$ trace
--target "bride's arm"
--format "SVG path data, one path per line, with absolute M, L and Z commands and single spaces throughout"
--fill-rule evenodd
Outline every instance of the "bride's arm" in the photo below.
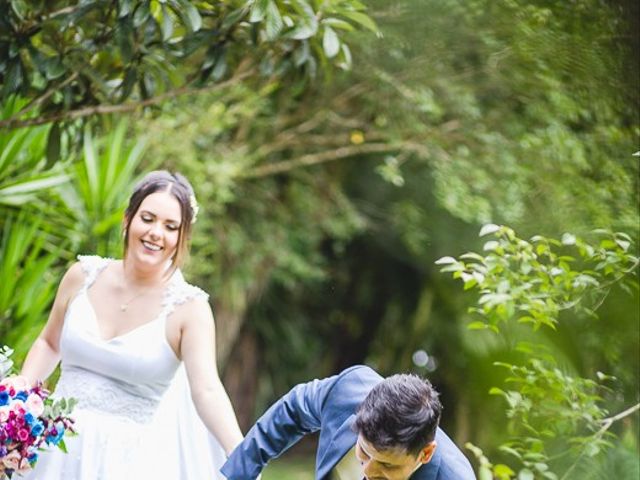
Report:
M 48 320 L 43 329 L 32 345 L 23 364 L 21 374 L 27 377 L 32 384 L 46 380 L 55 369 L 60 359 L 59 344 L 65 314 L 69 300 L 81 287 L 84 277 L 80 264 L 76 263 L 65 274 L 59 286 Z
M 235 413 L 226 391 L 220 379 L 217 368 L 215 349 L 215 329 L 213 316 L 207 300 L 203 298 L 198 298 L 186 305 L 180 345 L 181 356 L 185 364 L 193 401 L 199 415 L 205 425 L 222 446 L 228 456 L 243 437 L 237 421 Z

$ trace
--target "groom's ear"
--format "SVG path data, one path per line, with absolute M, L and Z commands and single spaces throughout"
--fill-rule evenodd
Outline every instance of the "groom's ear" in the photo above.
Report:
M 419 452 L 418 456 L 418 460 L 423 464 L 428 463 L 432 458 L 435 452 L 437 445 L 435 440 L 428 444 Z

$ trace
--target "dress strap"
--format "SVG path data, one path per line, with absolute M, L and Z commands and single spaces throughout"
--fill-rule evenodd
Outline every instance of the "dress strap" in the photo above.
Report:
M 206 292 L 199 288 L 186 282 L 180 270 L 176 270 L 173 274 L 165 291 L 165 292 L 162 304 L 162 310 L 160 316 L 166 318 L 174 311 L 176 307 L 185 303 L 195 298 L 203 298 L 208 301 L 209 296 Z
M 78 255 L 77 258 L 80 263 L 85 276 L 83 287 L 83 290 L 87 290 L 94 282 L 100 272 L 110 263 L 111 259 L 102 257 L 95 255 Z

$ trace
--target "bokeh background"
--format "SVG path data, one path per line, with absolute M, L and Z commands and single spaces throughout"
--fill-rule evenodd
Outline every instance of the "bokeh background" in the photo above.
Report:
M 14 346 L 18 363 L 45 322 L 59 279 L 78 253 L 121 256 L 119 233 L 124 204 L 136 178 L 153 168 L 177 170 L 192 180 L 200 205 L 186 277 L 209 293 L 216 320 L 219 366 L 243 428 L 247 429 L 261 412 L 296 383 L 334 374 L 352 364 L 367 363 L 385 375 L 408 370 L 428 377 L 440 391 L 445 409 L 442 425 L 461 447 L 471 441 L 493 460 L 512 461 L 500 446 L 510 438 L 505 399 L 488 391 L 504 384 L 504 373 L 492 364 L 516 358 L 510 337 L 467 328 L 476 318 L 468 309 L 479 297 L 441 271 L 435 260 L 484 248 L 478 233 L 484 224 L 509 225 L 522 239 L 540 235 L 559 239 L 564 233 L 588 237 L 595 228 L 623 232 L 631 238 L 630 254 L 638 255 L 639 209 L 640 92 L 638 3 L 634 1 L 414 0 L 371 0 L 362 14 L 358 2 L 323 2 L 327 5 L 349 4 L 357 10 L 324 25 L 316 41 L 287 50 L 291 38 L 272 41 L 273 50 L 239 44 L 238 50 L 206 50 L 211 89 L 188 83 L 192 89 L 143 106 L 156 77 L 142 74 L 160 66 L 141 62 L 133 69 L 122 38 L 109 58 L 94 53 L 88 63 L 114 75 L 102 83 L 115 97 L 98 90 L 64 90 L 82 79 L 96 80 L 74 61 L 93 45 L 81 42 L 65 50 L 64 38 L 30 36 L 28 25 L 44 2 L 2 2 L 14 24 L 0 23 L 2 110 L 0 135 L 0 343 Z M 557 326 L 529 334 L 546 347 L 563 373 L 594 379 L 600 371 L 613 378 L 601 399 L 612 415 L 639 402 L 640 327 L 638 290 L 613 287 L 597 306 L 597 315 L 562 312 Z M 582 456 L 566 478 L 639 478 L 637 412 L 615 423 L 610 447 Z M 308 438 L 267 470 L 264 479 L 313 478 L 314 437 Z M 164 66 L 182 80 L 207 61 L 183 55 Z M 39 88 L 36 57 L 28 57 L 27 39 L 49 55 Z M 190 3 L 202 11 L 221 2 L 178 2 L 187 13 Z M 121 4 L 145 5 L 152 10 L 163 2 L 103 2 Z M 82 107 L 94 110 L 77 120 L 69 113 Z M 283 11 L 296 2 L 265 2 Z M 136 109 L 98 108 L 138 102 Z M 143 75 L 124 94 L 128 76 Z M 79 2 L 87 4 L 100 13 L 101 2 Z M 215 68 L 225 54 L 230 66 Z M 253 70 L 244 66 L 250 59 L 260 67 Z M 536 478 L 555 478 L 537 469 Z M 62 11 L 66 2 L 51 2 Z

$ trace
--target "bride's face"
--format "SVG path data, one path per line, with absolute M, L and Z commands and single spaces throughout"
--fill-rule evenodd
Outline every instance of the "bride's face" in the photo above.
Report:
M 141 264 L 151 266 L 164 266 L 175 255 L 179 239 L 181 226 L 181 207 L 179 202 L 170 192 L 156 192 L 147 196 L 141 203 L 130 223 L 128 234 L 127 257 Z

